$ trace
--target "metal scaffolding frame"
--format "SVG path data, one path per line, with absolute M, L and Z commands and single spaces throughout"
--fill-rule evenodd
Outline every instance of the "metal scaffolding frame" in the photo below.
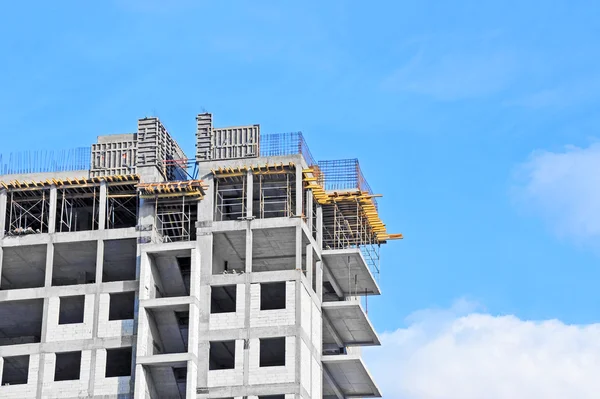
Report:
M 156 242 L 165 242 L 188 241 L 195 239 L 195 222 L 197 219 L 197 200 L 186 199 L 185 195 L 177 197 L 156 198 L 154 204 L 155 208 L 154 237 Z
M 234 176 L 226 176 L 215 178 L 215 194 L 216 198 L 215 207 L 215 221 L 232 220 L 239 220 L 247 216 L 247 193 L 246 176 L 242 175 L 236 175 Z
M 15 236 L 38 233 L 47 233 L 49 229 L 50 197 L 49 189 L 28 189 L 11 191 L 8 199 L 6 225 L 1 228 L 5 228 L 7 236 Z
M 254 184 L 257 189 L 259 204 L 258 208 L 254 212 L 254 216 L 258 218 L 290 217 L 294 216 L 295 205 L 296 203 L 295 174 L 292 170 L 286 169 L 280 173 L 260 174 L 254 176 Z
M 66 232 L 88 230 L 97 230 L 99 222 L 99 209 L 100 202 L 99 185 L 94 185 L 91 187 L 62 187 L 57 189 L 57 205 L 56 232 Z M 79 221 L 80 215 L 80 210 L 91 208 L 91 220 L 89 220 L 88 228 L 81 228 Z
M 139 205 L 138 198 L 138 194 L 136 190 L 136 181 L 123 184 L 107 184 L 106 209 L 106 223 L 105 227 L 109 229 L 133 227 L 137 226 L 137 218 Z
M 340 200 L 333 200 L 331 203 L 322 205 L 323 211 L 323 244 L 324 248 L 329 249 L 359 248 L 363 255 L 372 272 L 377 275 L 379 274 L 380 258 L 380 242 L 375 231 L 374 231 L 362 205 L 359 199 L 354 197 L 345 197 Z

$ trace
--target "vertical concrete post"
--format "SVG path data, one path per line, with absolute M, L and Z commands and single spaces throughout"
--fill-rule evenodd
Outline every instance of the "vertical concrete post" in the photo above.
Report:
M 247 185 L 246 191 L 247 189 L 246 196 L 247 199 L 246 214 L 242 216 L 244 216 L 248 218 L 252 218 L 253 214 L 253 174 L 251 170 L 248 170 L 247 175 L 247 182 L 246 187 Z
M 295 181 L 296 195 L 296 204 L 295 215 L 299 217 L 303 215 L 303 180 L 302 165 L 296 165 L 296 177 Z
M 193 360 L 189 360 L 187 363 L 186 389 L 186 398 L 196 398 L 196 393 L 198 381 L 198 368 L 196 362 Z
M 295 243 L 295 269 L 298 270 L 303 270 L 302 265 L 302 236 L 303 232 L 301 226 L 296 226 Z
M 134 399 L 146 399 L 147 384 L 144 369 L 141 364 L 137 364 L 135 368 L 135 378 Z
M 94 304 L 92 324 L 92 338 L 96 339 L 98 335 L 99 323 L 99 314 L 100 302 L 101 286 L 103 277 L 104 259 L 104 241 L 100 238 L 97 242 L 96 263 L 95 286 Z M 95 373 L 97 362 L 97 350 L 92 350 L 91 352 L 90 365 L 90 369 L 93 376 Z M 95 378 L 90 378 L 88 385 L 88 391 L 90 396 L 94 396 L 95 383 L 94 385 Z
M 251 226 L 252 221 L 248 221 L 247 224 L 246 234 L 245 267 L 246 271 L 245 276 L 245 283 L 244 288 L 245 292 L 244 327 L 244 336 L 245 342 L 250 342 L 250 337 L 249 332 L 250 328 L 251 304 L 251 275 L 253 268 L 253 232 Z M 243 358 L 243 381 L 244 385 L 248 385 L 249 381 L 250 367 L 250 349 L 249 345 L 244 345 Z
M 309 282 L 309 288 L 312 289 L 313 281 L 313 251 L 312 244 L 309 243 L 306 247 L 306 276 Z
M 100 184 L 99 210 L 98 217 L 98 230 L 104 230 L 107 224 L 106 222 L 107 200 L 107 185 L 106 181 L 102 180 Z
M 0 240 L 2 240 L 5 234 L 6 224 L 7 202 L 7 191 L 5 190 L 0 190 Z
M 53 234 L 56 230 L 56 224 L 57 202 L 57 189 L 55 185 L 52 185 L 50 189 L 49 213 L 48 218 L 48 232 Z
M 317 296 L 322 303 L 323 283 L 323 270 L 322 261 L 317 261 L 316 266 L 316 292 Z
M 200 256 L 200 283 L 199 304 L 200 304 L 197 333 L 198 337 L 197 351 L 199 359 L 207 359 L 209 352 L 209 344 L 208 340 L 209 332 L 210 308 L 210 302 L 211 288 L 210 283 L 212 275 L 213 247 L 213 233 L 202 233 L 198 235 L 196 243 L 196 251 Z M 200 361 L 197 366 L 197 387 L 208 387 L 208 361 Z
M 317 209 L 317 220 L 316 218 L 317 227 L 316 225 L 317 231 L 317 236 L 316 241 L 319 248 L 319 249 L 323 249 L 323 221 L 322 206 L 318 204 Z
M 307 225 L 310 233 L 312 236 L 313 226 L 313 219 L 312 215 L 313 209 L 313 199 L 312 190 L 307 190 L 306 195 L 306 208 L 305 212 Z
M 50 286 L 51 288 L 52 278 L 52 274 L 54 255 L 54 246 L 53 242 L 47 243 L 46 259 L 45 266 L 46 264 L 45 277 L 45 286 L 47 290 Z M 43 344 L 47 341 L 47 331 L 49 312 L 49 298 L 45 297 L 43 302 L 42 325 L 41 330 L 40 343 Z M 42 391 L 44 384 L 40 383 L 44 381 L 45 369 L 46 364 L 45 359 L 50 354 L 41 354 L 38 372 L 38 376 L 37 397 L 41 397 Z M 56 189 L 54 189 L 54 203 L 56 203 Z M 51 205 L 52 203 L 52 193 L 51 195 Z M 55 225 L 49 225 L 53 227 Z

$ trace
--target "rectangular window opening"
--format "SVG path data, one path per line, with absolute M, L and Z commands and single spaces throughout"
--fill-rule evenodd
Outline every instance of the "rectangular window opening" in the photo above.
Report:
M 236 311 L 236 299 L 237 285 L 228 285 L 226 286 L 211 286 L 211 313 L 230 313 Z
M 85 295 L 80 295 L 76 296 L 60 297 L 59 300 L 59 320 L 58 324 L 72 324 L 83 323 L 84 319 L 84 315 Z
M 209 370 L 235 369 L 235 340 L 230 341 L 210 341 L 209 366 Z
M 114 293 L 110 293 L 109 308 L 109 320 L 129 320 L 134 318 L 135 292 L 131 291 L 132 292 Z
M 55 358 L 56 356 L 54 381 L 58 381 L 77 380 L 80 378 L 81 358 L 81 351 L 76 351 L 72 352 L 55 353 Z
M 106 364 L 105 377 L 118 377 L 131 376 L 132 356 L 132 350 L 131 346 L 126 348 L 107 349 L 107 357 Z
M 276 338 L 266 338 L 260 339 L 260 367 L 285 366 L 285 337 L 280 337 Z
M 265 310 L 286 309 L 286 282 L 276 282 L 274 283 L 264 283 L 260 284 L 260 310 Z
M 28 380 L 29 362 L 29 355 L 20 356 L 4 357 L 3 362 L 2 380 L 1 384 L 2 386 L 27 384 Z

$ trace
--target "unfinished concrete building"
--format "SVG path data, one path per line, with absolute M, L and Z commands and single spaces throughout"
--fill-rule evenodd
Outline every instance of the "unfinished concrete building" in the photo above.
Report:
M 378 282 L 380 246 L 402 235 L 388 233 L 378 214 L 376 198 L 363 176 L 357 160 L 315 161 L 300 133 L 262 135 L 258 125 L 214 129 L 211 114 L 197 115 L 196 156 L 190 160 L 157 118 L 140 118 L 136 134 L 101 136 L 85 154 L 31 157 L 31 162 L 45 162 L 42 166 L 27 164 L 20 156 L 0 162 L 0 398 L 267 398 L 271 399 L 381 397 L 379 390 L 361 359 L 361 346 L 381 344 L 366 314 L 367 297 L 380 294 Z

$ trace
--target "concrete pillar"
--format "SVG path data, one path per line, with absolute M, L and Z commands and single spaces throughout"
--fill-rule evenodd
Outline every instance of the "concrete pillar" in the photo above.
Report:
M 49 211 L 48 220 L 48 232 L 53 234 L 56 230 L 56 224 L 57 202 L 57 189 L 55 185 L 52 185 L 50 189 Z
M 213 221 L 215 212 L 214 208 L 215 184 L 213 175 L 210 172 L 200 177 L 207 186 L 206 193 L 203 199 L 198 202 L 198 211 L 197 213 L 199 222 L 208 221 Z
M 100 184 L 99 210 L 98 217 L 98 230 L 105 230 L 107 223 L 106 224 L 107 203 L 107 183 L 103 180 Z
M 190 286 L 190 296 L 197 298 L 199 298 L 200 293 L 201 275 L 202 262 L 201 261 L 202 254 L 195 248 L 191 250 L 191 263 Z
M 306 217 L 306 221 L 310 234 L 312 234 L 313 228 L 313 219 L 312 215 L 313 209 L 313 197 L 312 190 L 307 190 L 306 195 L 306 208 L 305 213 Z
M 0 240 L 2 240 L 5 234 L 6 226 L 7 201 L 7 191 L 5 190 L 1 190 L 0 193 Z
M 247 173 L 247 192 L 246 197 L 247 195 L 247 200 L 246 215 L 243 215 L 248 218 L 252 218 L 253 216 L 253 175 L 251 170 L 250 169 Z
M 301 216 L 303 212 L 303 180 L 302 165 L 296 165 L 296 180 L 295 184 L 296 190 L 296 203 L 295 216 Z
M 147 389 L 148 389 L 143 366 L 138 363 L 135 368 L 135 378 L 134 399 L 146 399 L 146 393 Z
M 317 296 L 322 303 L 323 283 L 323 268 L 322 261 L 317 261 L 316 266 L 316 292 Z
M 196 251 L 200 256 L 200 284 L 199 301 L 200 307 L 199 312 L 198 325 L 196 329 L 198 336 L 197 354 L 199 359 L 208 359 L 209 349 L 208 337 L 210 313 L 210 283 L 212 275 L 213 245 L 213 233 L 205 233 L 198 235 L 196 243 Z M 198 363 L 197 378 L 197 383 L 199 387 L 208 387 L 208 361 L 201 361 Z
M 187 362 L 187 367 L 186 390 L 186 399 L 196 399 L 197 395 L 196 396 L 196 392 L 198 381 L 198 368 L 195 361 L 191 360 Z
M 318 204 L 316 213 L 317 215 L 316 221 L 317 225 L 316 227 L 317 229 L 317 236 L 316 240 L 317 244 L 320 249 L 323 249 L 323 221 L 322 206 Z
M 295 269 L 298 270 L 302 270 L 302 236 L 303 232 L 301 226 L 296 226 L 295 243 Z
M 309 282 L 310 286 L 311 290 L 312 289 L 313 279 L 313 251 L 312 244 L 309 243 L 306 247 L 306 272 L 307 270 L 306 276 Z

